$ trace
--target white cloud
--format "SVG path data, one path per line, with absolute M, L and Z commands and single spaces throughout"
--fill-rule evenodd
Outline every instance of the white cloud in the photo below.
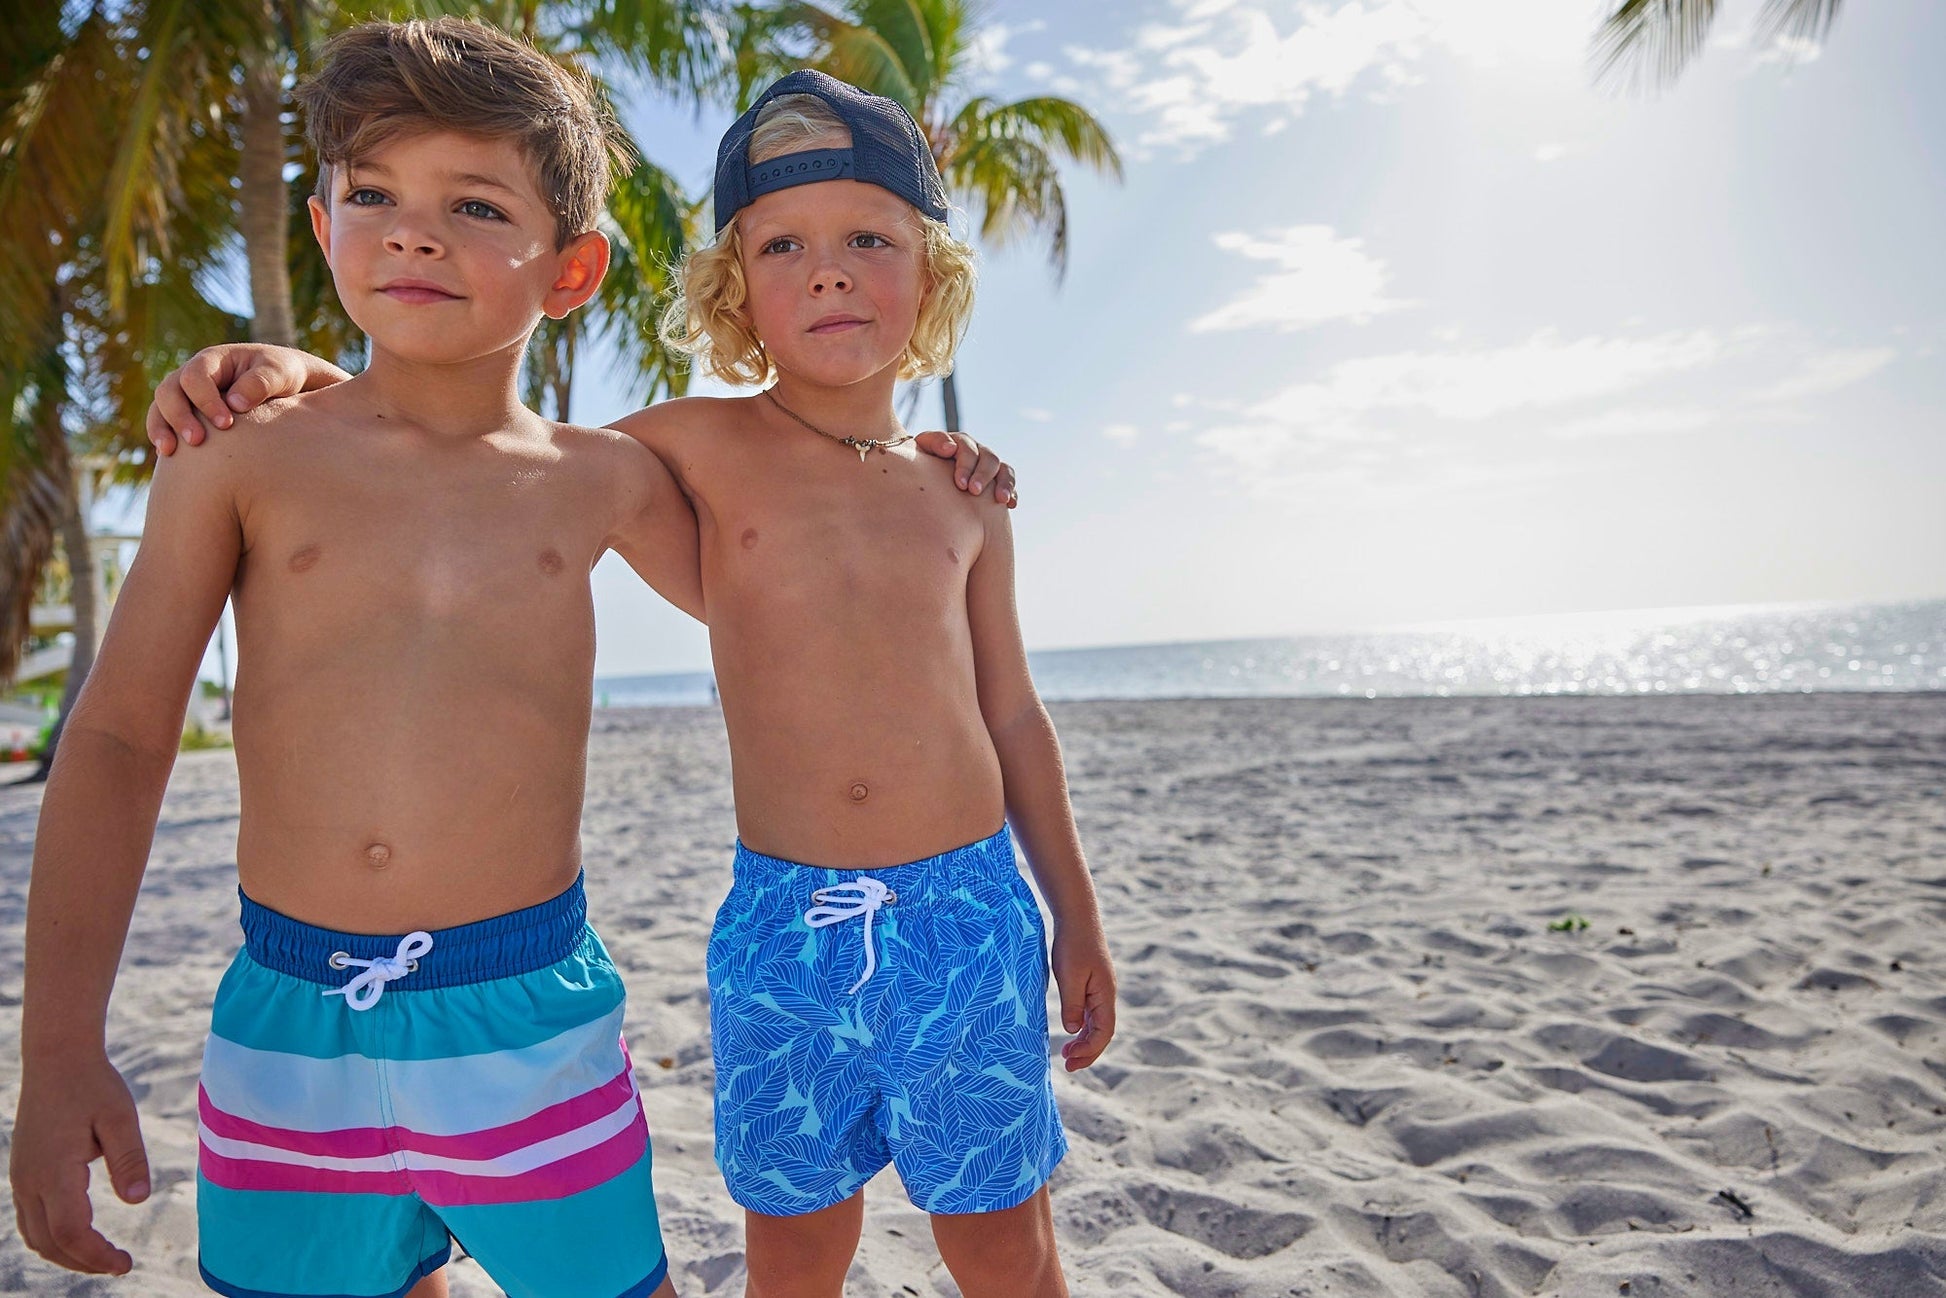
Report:
M 1362 81 L 1372 81 L 1379 99 L 1422 79 L 1414 69 L 1435 49 L 1492 68 L 1516 61 L 1538 61 L 1577 67 L 1585 60 L 1592 19 L 1582 6 L 1560 0 L 1347 0 L 1341 3 L 1290 3 L 1286 0 L 1175 0 L 1173 19 L 1140 27 L 1127 47 L 1097 49 L 1069 47 L 1067 57 L 1102 82 L 1103 99 L 1125 105 L 1145 123 L 1128 150 L 1138 156 L 1159 147 L 1188 155 L 1230 137 L 1237 118 L 1267 110 L 1275 121 L 1302 113 L 1314 95 L 1343 96 Z
M 1365 254 L 1359 239 L 1340 238 L 1330 226 L 1306 225 L 1271 231 L 1259 237 L 1235 231 L 1216 235 L 1215 245 L 1250 260 L 1268 262 L 1277 268 L 1241 296 L 1189 323 L 1192 332 L 1269 328 L 1290 331 L 1341 319 L 1362 321 L 1410 304 L 1385 297 L 1386 263 Z
M 1020 408 L 1018 412 L 1020 417 L 1028 421 L 1038 423 L 1046 423 L 1051 421 L 1053 417 L 1051 412 L 1045 409 L 1036 407 Z
M 1767 48 L 1757 52 L 1757 63 L 1794 66 L 1815 62 L 1822 54 L 1822 45 L 1813 39 L 1780 34 Z
M 1128 444 L 1136 440 L 1140 435 L 1140 429 L 1132 424 L 1122 423 L 1115 423 L 1105 426 L 1101 431 L 1103 436 L 1110 441 L 1122 444 Z
M 1565 407 L 1635 389 L 1654 381 L 1718 363 L 1735 345 L 1706 330 L 1668 332 L 1646 337 L 1565 339 L 1545 329 L 1523 342 L 1503 347 L 1404 352 L 1351 359 L 1335 364 L 1314 379 L 1287 387 L 1265 399 L 1236 409 L 1225 422 L 1200 434 L 1197 441 L 1247 470 L 1269 467 L 1302 441 L 1314 447 L 1390 439 L 1400 418 L 1471 423 L 1526 411 Z
M 1772 422 L 1804 414 L 1797 407 L 1808 400 L 1841 391 L 1880 372 L 1901 354 L 1887 347 L 1819 348 L 1799 331 L 1770 325 L 1570 338 L 1543 329 L 1523 341 L 1496 347 L 1464 344 L 1449 330 L 1435 334 L 1439 346 L 1427 349 L 1354 357 L 1254 401 L 1205 402 L 1195 442 L 1244 475 L 1255 493 L 1274 496 L 1323 481 L 1318 475 L 1362 475 L 1374 489 L 1430 457 L 1442 465 L 1440 481 L 1459 482 L 1455 446 L 1473 454 L 1493 442 L 1453 441 L 1455 434 L 1488 425 L 1569 440 L 1704 433 L 1751 416 Z M 1294 464 L 1310 476 L 1306 485 L 1291 477 Z
M 975 32 L 970 51 L 970 55 L 974 65 L 982 68 L 990 75 L 997 75 L 1012 66 L 1014 60 L 1006 51 L 1007 44 L 1017 36 L 1034 33 L 1045 30 L 1045 21 L 1035 20 L 1023 24 L 989 23 L 980 25 Z
M 1644 407 L 1612 410 L 1559 425 L 1550 430 L 1555 437 L 1572 439 L 1668 434 L 1702 431 L 1718 422 L 1718 413 L 1701 407 Z
M 1814 356 L 1795 366 L 1791 375 L 1750 395 L 1750 400 L 1767 403 L 1790 403 L 1831 393 L 1861 381 L 1878 372 L 1896 358 L 1898 352 L 1889 348 L 1859 348 L 1837 350 Z

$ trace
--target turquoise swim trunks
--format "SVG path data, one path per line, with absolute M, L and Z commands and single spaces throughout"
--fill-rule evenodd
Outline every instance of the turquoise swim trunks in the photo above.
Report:
M 749 1210 L 782 1217 L 816 1211 L 848 1198 L 891 1161 L 915 1205 L 930 1213 L 975 1213 L 1015 1207 L 1042 1187 L 1067 1148 L 1050 1084 L 1045 930 L 1037 904 L 1017 868 L 1012 840 L 1005 827 L 988 839 L 926 860 L 871 871 L 807 867 L 737 847 L 733 887 L 719 910 L 707 953 L 716 1090 L 716 1157 L 732 1197 Z
M 512 1298 L 643 1298 L 660 1285 L 667 1269 L 652 1191 L 648 1131 L 621 1034 L 622 982 L 587 918 L 581 882 L 550 902 L 478 923 L 425 933 L 381 937 L 336 933 L 299 922 L 242 898 L 245 945 L 220 983 L 201 1076 L 198 1202 L 201 1274 L 212 1290 L 236 1298 L 307 1295 L 396 1298 L 446 1261 L 454 1238 Z

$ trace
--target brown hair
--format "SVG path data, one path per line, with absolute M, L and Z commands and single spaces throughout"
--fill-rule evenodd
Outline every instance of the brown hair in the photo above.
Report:
M 540 193 L 557 222 L 557 248 L 595 227 L 616 170 L 633 162 L 628 141 L 610 108 L 586 73 L 561 65 L 529 44 L 476 21 L 441 16 L 437 19 L 363 23 L 332 38 L 323 49 L 320 68 L 296 92 L 319 163 L 319 194 L 328 201 L 332 169 L 356 163 L 386 141 L 418 130 L 443 130 L 516 142 L 532 164 Z
M 724 226 L 712 244 L 690 251 L 678 271 L 678 291 L 659 319 L 659 333 L 666 346 L 692 355 L 707 374 L 734 386 L 766 382 L 774 372 L 762 342 L 749 327 L 743 308 L 748 292 L 741 265 L 740 214 Z M 977 268 L 971 248 L 953 236 L 947 226 L 913 209 L 912 217 L 924 231 L 923 262 L 927 285 L 912 335 L 900 359 L 899 376 L 906 379 L 951 373 L 954 354 L 971 318 Z M 811 95 L 784 95 L 761 112 L 748 150 L 752 163 L 811 147 L 849 147 L 851 134 L 823 101 Z

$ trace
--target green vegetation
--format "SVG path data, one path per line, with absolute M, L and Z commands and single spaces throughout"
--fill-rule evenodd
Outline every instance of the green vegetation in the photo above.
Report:
M 192 722 L 185 728 L 178 751 L 184 752 L 232 748 L 232 742 L 227 733 L 217 731 L 204 726 L 199 722 Z
M 303 209 L 316 173 L 292 110 L 291 92 L 327 35 L 369 17 L 471 15 L 528 38 L 556 58 L 595 72 L 611 99 L 623 81 L 702 106 L 740 107 L 781 70 L 816 65 L 905 102 L 924 126 L 950 190 L 970 206 L 982 237 L 997 244 L 1028 234 L 1045 237 L 1057 272 L 1066 264 L 1068 229 L 1059 165 L 1065 159 L 1118 175 L 1121 164 L 1103 127 L 1075 103 L 1046 97 L 1003 103 L 962 90 L 978 24 L 974 0 L 856 0 L 836 6 L 704 0 L 74 0 L 19 8 L 0 41 L 0 410 L 0 686 L 17 670 L 44 571 L 89 547 L 84 501 L 105 479 L 140 484 L 152 468 L 141 420 L 154 383 L 201 345 L 244 338 L 303 346 L 356 369 L 364 341 L 336 304 Z M 642 401 L 684 391 L 688 375 L 657 339 L 654 322 L 671 266 L 698 232 L 705 195 L 688 195 L 638 146 L 639 165 L 617 181 L 604 227 L 615 247 L 612 268 L 591 308 L 536 331 L 523 381 L 525 399 L 558 418 L 569 417 L 577 360 L 596 341 L 614 348 Z M 77 647 L 61 709 L 72 707 L 104 618 L 88 582 L 67 582 Z M 956 390 L 948 383 L 949 423 L 957 425 Z M 248 314 L 232 309 L 247 289 Z

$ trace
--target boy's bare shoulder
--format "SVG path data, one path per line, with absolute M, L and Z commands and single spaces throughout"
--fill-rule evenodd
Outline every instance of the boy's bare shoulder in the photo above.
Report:
M 748 421 L 749 397 L 692 396 L 665 400 L 618 419 L 609 426 L 646 445 L 660 449 L 671 448 L 681 440 L 732 429 Z
M 192 449 L 181 449 L 157 462 L 156 475 L 178 482 L 205 484 L 207 489 L 222 487 L 238 490 L 252 483 L 276 483 L 276 470 L 286 463 L 297 448 L 292 437 L 321 429 L 326 423 L 303 397 L 276 399 L 235 415 L 231 427 L 211 434 L 204 443 Z

